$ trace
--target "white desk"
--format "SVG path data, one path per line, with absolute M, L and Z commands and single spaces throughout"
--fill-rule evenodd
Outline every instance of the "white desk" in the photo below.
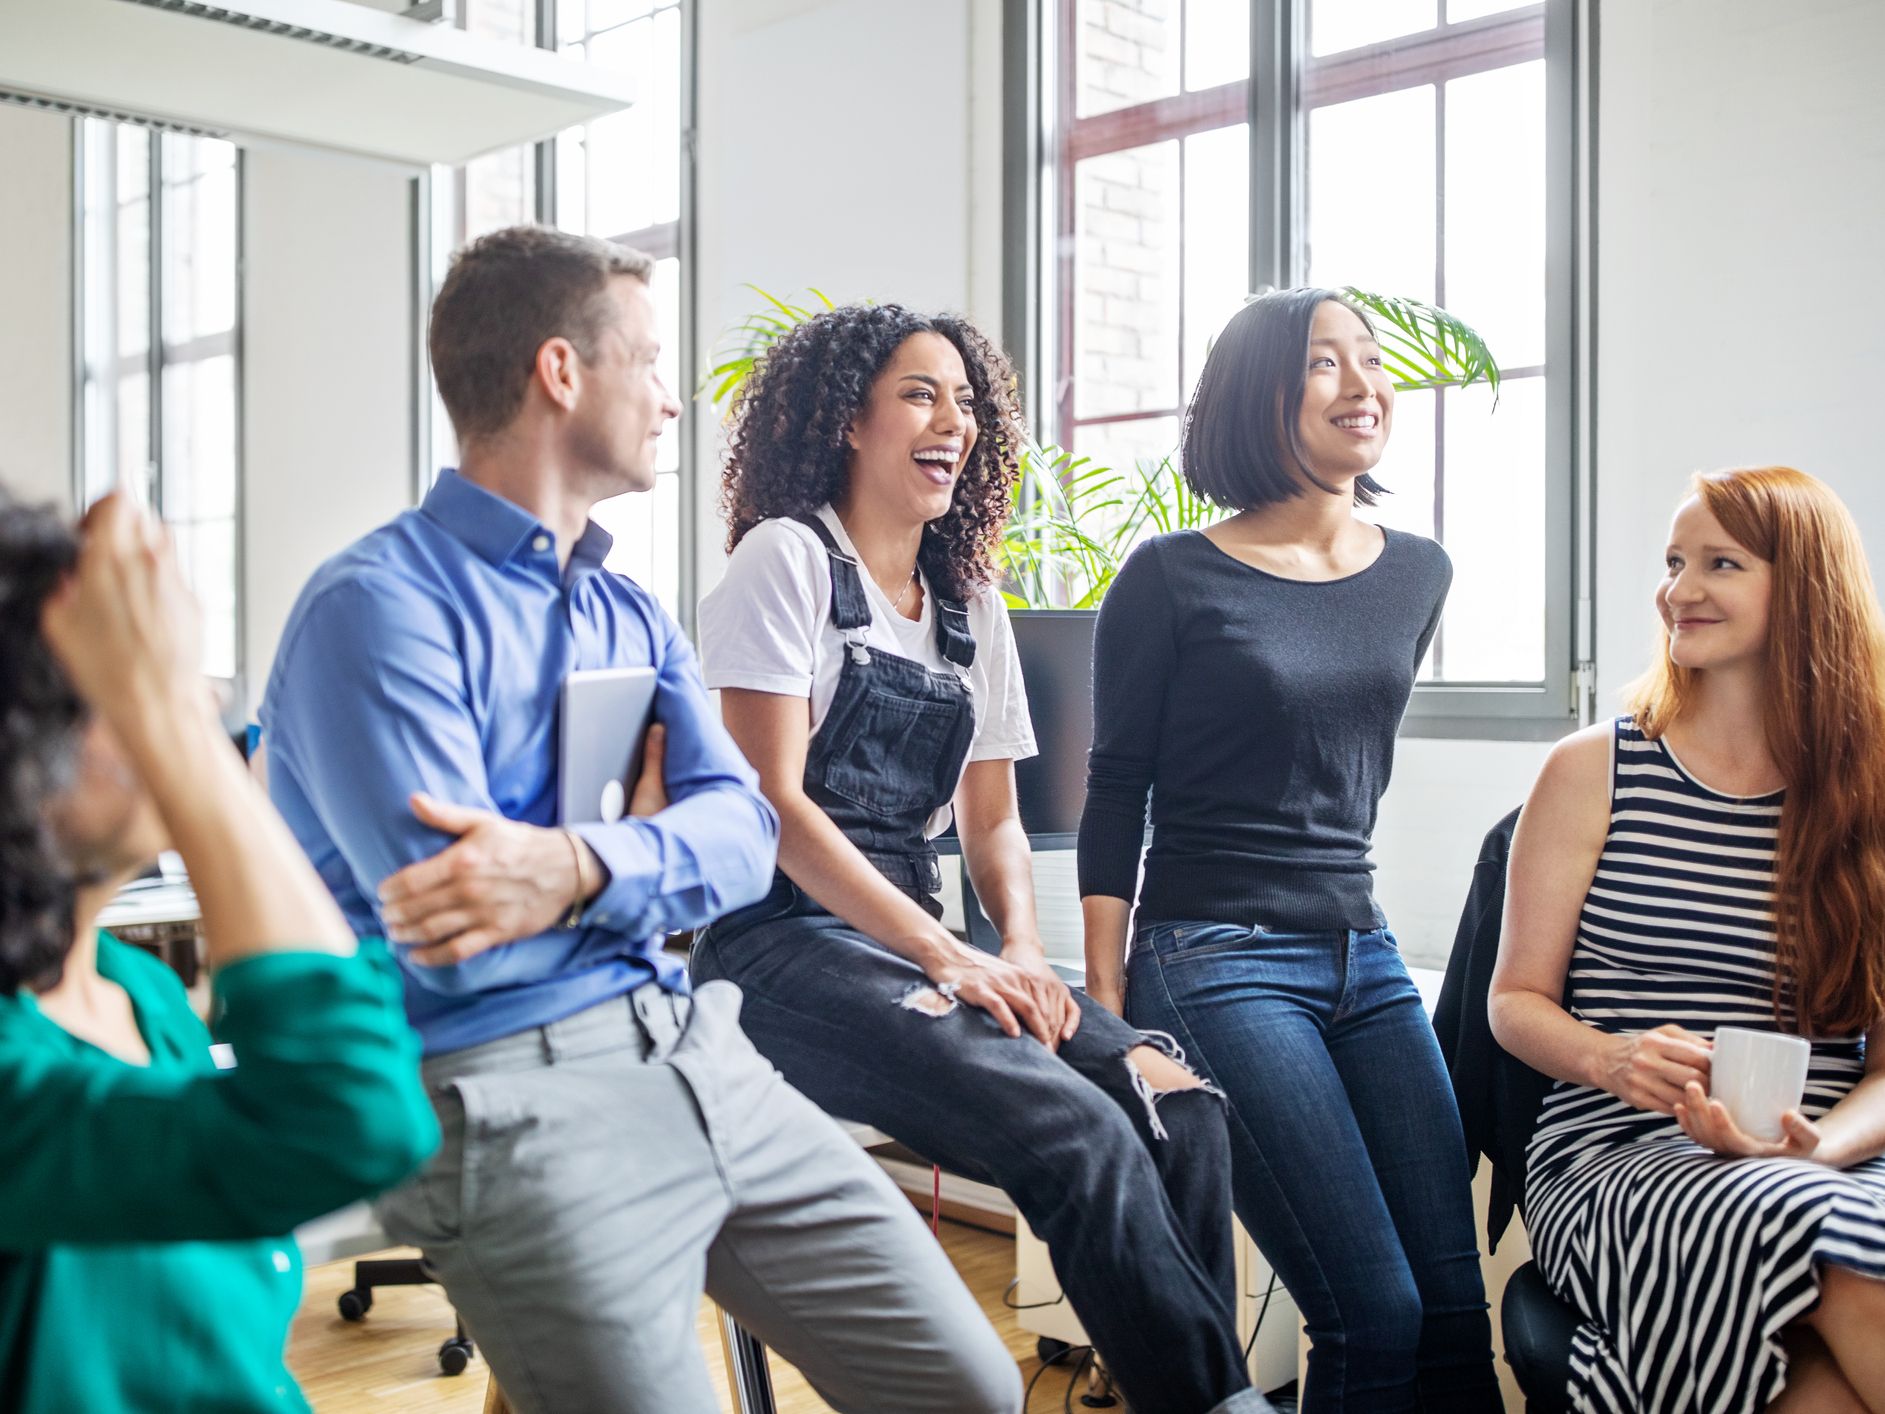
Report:
M 187 988 L 195 985 L 198 978 L 197 927 L 201 915 L 196 897 L 186 878 L 141 880 L 120 891 L 99 915 L 96 925 L 126 942 L 156 947 L 166 962 L 178 973 Z

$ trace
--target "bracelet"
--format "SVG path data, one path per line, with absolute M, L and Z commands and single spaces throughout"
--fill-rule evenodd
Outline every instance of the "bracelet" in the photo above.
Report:
M 573 830 L 563 829 L 563 833 L 571 846 L 574 859 L 576 878 L 575 892 L 568 913 L 560 925 L 563 929 L 573 929 L 579 927 L 587 902 L 585 895 L 582 857 L 583 843 Z

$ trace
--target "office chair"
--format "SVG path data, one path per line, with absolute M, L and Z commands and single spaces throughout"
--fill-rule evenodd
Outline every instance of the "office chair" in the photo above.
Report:
M 421 1257 L 358 1260 L 354 1265 L 354 1285 L 337 1298 L 338 1313 L 345 1322 L 354 1323 L 363 1320 L 373 1305 L 375 1288 L 387 1286 L 435 1285 L 438 1279 Z M 436 1353 L 441 1374 L 452 1377 L 464 1374 L 476 1349 L 455 1314 L 455 1334 L 443 1342 Z
M 1469 1173 L 1476 1172 L 1481 1154 L 1492 1164 L 1493 1181 L 1487 1218 L 1489 1243 L 1494 1250 L 1515 1211 L 1523 1219 L 1525 1156 L 1540 1105 L 1552 1082 L 1499 1047 L 1490 1030 L 1487 1001 L 1504 905 L 1506 863 L 1519 812 L 1514 809 L 1485 836 L 1433 1019 L 1453 1085 L 1467 1144 Z M 1527 1414 L 1569 1414 L 1570 1349 L 1582 1317 L 1554 1294 L 1535 1263 L 1527 1263 L 1511 1276 L 1502 1299 L 1501 1322 L 1507 1360 L 1526 1399 Z

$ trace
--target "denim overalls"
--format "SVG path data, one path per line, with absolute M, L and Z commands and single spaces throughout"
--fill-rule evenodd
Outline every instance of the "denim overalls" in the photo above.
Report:
M 731 980 L 744 990 L 742 1029 L 791 1084 L 832 1114 L 871 1125 L 949 1169 L 1002 1187 L 1048 1246 L 1073 1305 L 1134 1408 L 1146 1414 L 1268 1410 L 1248 1385 L 1233 1324 L 1234 1269 L 1229 1220 L 1229 1154 L 1222 1098 L 1204 1088 L 1155 1096 L 1125 1057 L 1153 1039 L 1081 996 L 1081 1028 L 1055 1052 L 1027 1035 L 1009 1038 L 984 1011 L 940 999 L 920 967 L 836 917 L 780 871 L 768 897 L 697 934 L 690 970 L 695 981 Z M 974 700 L 966 674 L 976 649 L 965 606 L 932 595 L 936 642 L 950 670 L 938 671 L 868 643 L 871 609 L 857 564 L 820 520 L 803 517 L 827 551 L 832 586 L 831 619 L 847 645 L 834 700 L 807 753 L 803 790 L 883 875 L 934 917 L 941 917 L 939 863 L 925 824 L 954 795 L 974 736 Z
M 825 524 L 814 515 L 800 520 L 817 534 L 828 554 L 832 586 L 831 621 L 845 638 L 846 650 L 833 702 L 808 751 L 803 788 L 885 877 L 939 917 L 935 896 L 941 885 L 937 852 L 924 833 L 930 816 L 953 798 L 975 731 L 973 690 L 965 674 L 976 654 L 965 605 L 932 595 L 937 647 L 952 671 L 937 671 L 897 654 L 871 651 L 866 641 L 873 614 L 856 560 L 842 550 Z

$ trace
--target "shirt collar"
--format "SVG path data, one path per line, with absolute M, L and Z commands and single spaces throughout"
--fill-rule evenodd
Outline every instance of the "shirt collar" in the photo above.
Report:
M 502 566 L 531 545 L 538 536 L 550 537 L 553 547 L 554 533 L 522 507 L 462 477 L 454 468 L 444 468 L 427 494 L 421 512 L 494 566 Z M 613 544 L 612 537 L 591 519 L 573 547 L 564 577 L 569 584 L 601 567 Z

